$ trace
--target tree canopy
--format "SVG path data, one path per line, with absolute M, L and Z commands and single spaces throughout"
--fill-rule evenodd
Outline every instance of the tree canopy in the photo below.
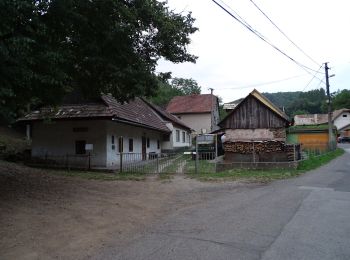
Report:
M 169 102 L 172 98 L 176 96 L 180 96 L 196 94 L 201 94 L 201 88 L 195 80 L 191 78 L 190 79 L 180 78 L 174 77 L 176 78 L 172 78 L 170 73 L 164 73 L 159 76 L 159 80 L 157 92 L 151 98 L 150 96 L 150 101 L 157 105 L 158 105 L 164 108 Z
M 333 97 L 332 103 L 333 109 L 340 109 L 345 108 L 350 109 L 350 90 L 345 89 L 341 91 L 339 91 L 339 90 L 332 95 Z
M 175 63 L 186 62 L 195 62 L 196 57 L 187 52 L 187 46 L 190 42 L 190 35 L 198 29 L 193 26 L 194 19 L 191 14 L 176 13 L 167 7 L 167 3 L 155 0 L 41 0 L 2 0 L 0 4 L 0 107 L 0 118 L 3 120 L 17 117 L 28 105 L 43 104 L 57 104 L 65 94 L 73 90 L 78 90 L 87 97 L 94 97 L 102 92 L 110 93 L 120 101 L 124 101 L 137 96 L 148 96 L 155 93 L 159 81 L 155 72 L 157 61 L 162 57 Z

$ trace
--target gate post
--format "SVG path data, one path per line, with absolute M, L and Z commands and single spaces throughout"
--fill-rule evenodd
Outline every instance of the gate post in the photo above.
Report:
M 120 152 L 120 173 L 124 172 L 123 171 L 123 152 Z
M 156 173 L 159 174 L 159 154 L 156 154 Z
M 199 157 L 198 152 L 198 134 L 196 137 L 196 155 L 195 159 L 196 157 L 195 164 L 195 174 L 198 174 L 198 161 Z

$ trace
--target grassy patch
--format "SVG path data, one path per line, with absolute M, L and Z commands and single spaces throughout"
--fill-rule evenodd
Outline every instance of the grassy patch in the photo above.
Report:
M 59 176 L 66 177 L 76 177 L 84 179 L 93 180 L 113 181 L 118 180 L 126 180 L 141 181 L 146 179 L 146 175 L 141 173 L 106 173 L 102 172 L 82 171 L 78 171 L 58 170 L 47 170 L 47 173 Z
M 212 172 L 204 171 L 199 170 L 199 175 L 192 172 L 188 174 L 191 178 L 195 178 L 202 181 L 229 180 L 243 180 L 251 181 L 266 182 L 274 180 L 290 178 L 293 177 L 298 176 L 303 173 L 317 168 L 329 162 L 335 158 L 343 154 L 344 150 L 338 148 L 338 149 L 332 152 L 318 156 L 313 156 L 306 160 L 300 163 L 297 169 L 280 169 L 262 170 L 240 169 L 234 169 L 228 170 L 221 172 L 215 173 L 213 170 Z

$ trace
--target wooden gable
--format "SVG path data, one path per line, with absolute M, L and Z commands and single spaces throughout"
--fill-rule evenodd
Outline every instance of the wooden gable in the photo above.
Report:
M 253 95 L 249 95 L 219 124 L 221 128 L 228 129 L 247 129 L 270 128 L 283 128 L 287 126 L 288 120 L 280 116 L 280 115 L 273 111 L 254 96 Z

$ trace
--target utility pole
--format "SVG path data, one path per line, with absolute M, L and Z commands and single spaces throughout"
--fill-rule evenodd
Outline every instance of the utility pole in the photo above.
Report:
M 327 96 L 328 100 L 328 133 L 329 149 L 333 149 L 333 145 L 334 141 L 333 138 L 333 130 L 332 117 L 331 98 L 330 93 L 329 78 L 328 69 L 329 71 L 328 62 L 326 62 L 325 65 L 325 71 Z
M 211 92 L 211 97 L 210 95 L 211 101 L 211 129 L 210 129 L 212 133 L 213 129 L 213 90 L 214 90 L 213 88 L 209 88 L 209 89 Z

